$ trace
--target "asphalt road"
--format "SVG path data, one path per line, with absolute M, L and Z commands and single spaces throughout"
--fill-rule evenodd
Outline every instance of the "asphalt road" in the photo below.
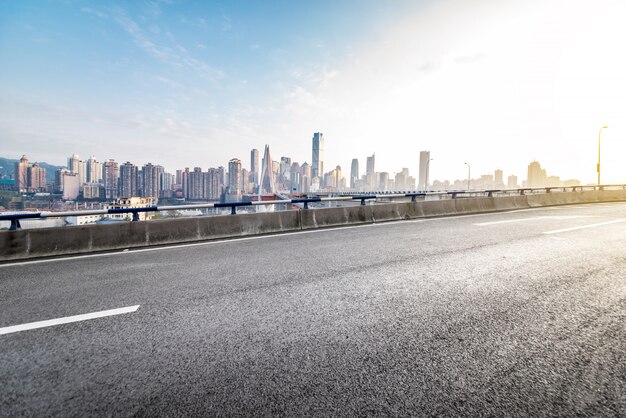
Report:
M 626 203 L 573 206 L 400 222 L 137 251 L 0 266 L 0 416 L 250 415 L 295 416 L 409 415 L 426 416 L 626 416 Z M 135 311 L 16 332 L 14 326 L 139 305 Z

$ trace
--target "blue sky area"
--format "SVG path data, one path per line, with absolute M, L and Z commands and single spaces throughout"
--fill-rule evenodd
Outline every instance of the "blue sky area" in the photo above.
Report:
M 619 181 L 619 169 L 611 174 L 611 155 L 626 151 L 615 144 L 626 132 L 622 127 L 626 106 L 626 63 L 620 42 L 626 37 L 623 23 L 626 13 L 624 2 L 608 0 L 567 2 L 462 0 L 424 1 L 175 1 L 6 1 L 0 3 L 0 155 L 15 159 L 26 153 L 31 160 L 63 165 L 72 153 L 140 164 L 150 162 L 164 165 L 170 171 L 185 167 L 226 165 L 229 158 L 239 157 L 247 168 L 250 149 L 270 145 L 274 158 L 286 155 L 301 163 L 310 160 L 311 136 L 319 130 L 327 137 L 326 167 L 349 167 L 350 160 L 377 153 L 377 171 L 397 172 L 407 166 L 416 175 L 420 149 L 430 149 L 434 158 L 431 178 L 464 178 L 464 162 L 470 160 L 477 175 L 500 168 L 524 178 L 526 165 L 536 157 L 553 174 L 590 181 L 594 178 L 594 143 L 599 125 L 607 124 L 607 179 Z M 559 151 L 569 148 L 568 160 Z

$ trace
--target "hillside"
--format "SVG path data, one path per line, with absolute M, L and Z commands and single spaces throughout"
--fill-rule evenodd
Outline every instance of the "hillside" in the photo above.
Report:
M 11 159 L 0 157 L 0 179 L 14 179 L 14 167 L 15 163 L 20 161 L 17 159 Z M 44 162 L 32 160 L 31 163 L 37 162 L 46 169 L 46 182 L 48 183 L 54 181 L 55 173 L 57 170 L 65 167 L 53 165 Z

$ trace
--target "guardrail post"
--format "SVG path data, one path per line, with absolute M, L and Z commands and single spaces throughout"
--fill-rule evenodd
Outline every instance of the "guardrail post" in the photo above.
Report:
M 17 230 L 21 229 L 21 225 L 19 219 L 12 219 L 11 221 L 10 230 Z
M 365 200 L 366 199 L 361 199 L 361 206 L 365 206 L 366 205 Z
M 304 203 L 304 209 L 309 209 L 308 203 L 306 200 Z
M 416 195 L 413 195 L 411 198 L 411 202 L 416 202 Z
M 139 213 L 137 211 L 133 211 L 132 214 L 132 221 L 134 222 L 139 221 Z
M 236 215 L 236 207 L 237 206 L 233 205 L 231 207 L 231 215 Z

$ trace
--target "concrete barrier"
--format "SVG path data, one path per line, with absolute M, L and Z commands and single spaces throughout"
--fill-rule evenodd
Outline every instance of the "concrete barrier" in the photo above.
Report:
M 0 262 L 5 261 L 113 250 L 245 236 L 305 230 L 311 229 L 429 217 L 500 211 L 546 206 L 582 203 L 626 201 L 626 190 L 609 190 L 603 191 L 561 192 L 531 195 L 406 202 L 305 210 L 280 211 L 263 213 L 157 220 L 140 222 L 130 222 L 8 231 L 0 231 Z
M 374 222 L 373 213 L 374 206 L 366 205 L 368 206 L 358 206 L 331 208 L 310 210 L 303 210 L 299 211 L 300 215 L 301 227 L 304 230 L 309 229 L 329 227 L 351 224 L 365 224 Z

